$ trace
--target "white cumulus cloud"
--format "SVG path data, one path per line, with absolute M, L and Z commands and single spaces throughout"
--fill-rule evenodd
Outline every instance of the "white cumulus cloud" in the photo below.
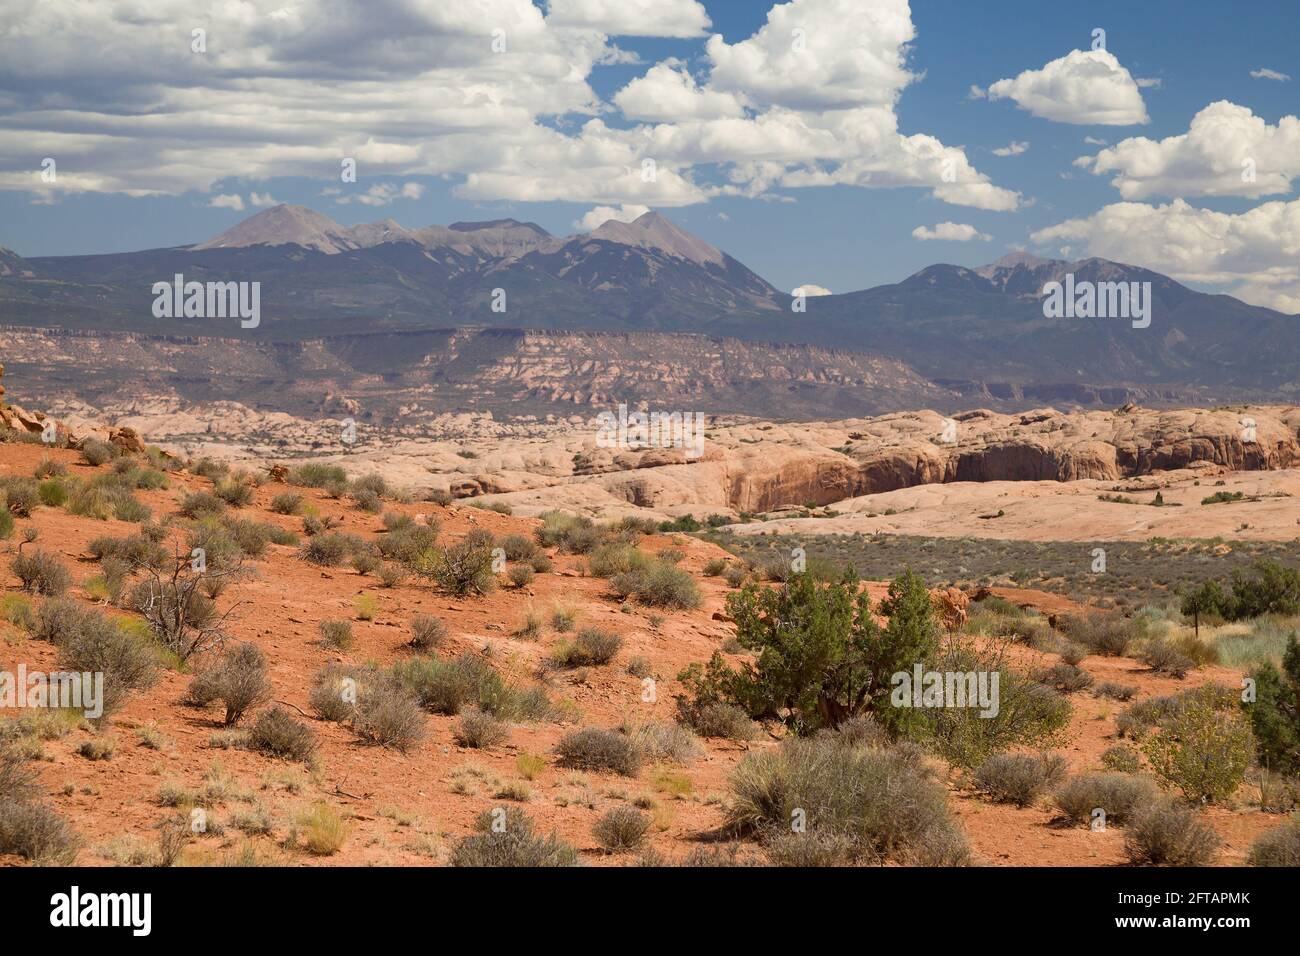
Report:
M 1292 78 L 1289 74 L 1284 73 L 1267 68 L 1262 68 L 1250 71 L 1250 77 L 1260 79 L 1267 79 L 1280 82 L 1286 82 Z
M 1086 217 L 1072 219 L 1032 233 L 1031 240 L 1038 245 L 1057 247 L 1067 258 L 1082 253 L 1149 268 L 1183 281 L 1234 285 L 1230 292 L 1244 301 L 1292 313 L 1300 311 L 1300 201 L 1270 201 L 1238 215 L 1194 207 L 1181 198 L 1164 205 L 1124 202 L 1111 204 Z
M 654 63 L 606 101 L 592 87 L 593 72 L 631 58 L 610 41 L 616 35 L 704 37 L 711 23 L 697 0 L 552 0 L 545 10 L 530 0 L 377 0 L 369 5 L 326 0 L 247 0 L 198 8 L 184 0 L 135 0 L 45 0 L 37 4 L 0 0 L 0 188 L 49 195 L 94 191 L 142 196 L 218 192 L 226 181 L 300 177 L 338 184 L 341 162 L 355 159 L 359 186 L 339 193 L 339 200 L 382 206 L 410 193 L 392 191 L 391 180 L 422 176 L 449 181 L 456 196 L 472 200 L 678 207 L 725 195 L 789 199 L 772 191 L 834 185 L 920 188 L 948 203 L 1007 211 L 1022 204 L 1018 192 L 995 185 L 956 148 L 925 132 L 900 133 L 899 93 L 916 78 L 906 64 L 915 35 L 908 0 L 797 0 L 773 5 L 755 34 L 732 43 L 719 34 L 697 44 L 691 72 L 676 58 Z M 31 155 L 56 157 L 60 163 L 59 183 L 43 187 L 32 174 Z M 190 52 L 191 29 L 208 30 L 207 53 Z
M 547 21 L 551 26 L 586 28 L 610 35 L 690 38 L 704 35 L 711 22 L 703 5 L 695 0 L 550 0 Z
M 912 231 L 913 238 L 922 241 L 932 241 L 936 240 L 965 242 L 975 240 L 987 241 L 991 239 L 990 235 L 980 232 L 972 225 L 945 221 L 938 224 L 932 228 L 920 226 Z
M 694 79 L 677 60 L 670 60 L 655 65 L 644 75 L 633 80 L 614 95 L 613 102 L 628 118 L 655 122 L 744 116 L 744 108 L 740 98 L 731 93 L 700 88 Z
M 387 205 L 398 199 L 420 199 L 426 188 L 421 184 L 414 182 L 406 182 L 400 186 L 386 182 L 371 186 L 362 193 L 355 195 L 340 194 L 334 201 L 339 204 L 349 204 L 353 202 L 368 206 L 382 206 Z
M 1115 174 L 1111 181 L 1125 199 L 1140 199 L 1156 196 L 1229 196 L 1258 197 L 1290 192 L 1293 178 L 1300 176 L 1300 118 L 1285 115 L 1273 126 L 1247 108 L 1223 100 L 1208 105 L 1194 116 L 1186 133 L 1158 140 L 1141 137 L 1128 138 L 1092 157 L 1081 157 L 1075 164 L 1098 175 Z
M 230 209 L 236 211 L 243 211 L 245 207 L 244 201 L 239 194 L 220 194 L 212 197 L 208 203 L 208 207 Z
M 987 94 L 990 99 L 1010 98 L 1033 115 L 1058 122 L 1077 124 L 1122 125 L 1143 124 L 1148 122 L 1148 115 L 1138 85 L 1113 54 L 1105 50 L 1075 51 L 1050 62 L 1040 69 L 1024 71 L 1014 78 L 999 80 L 988 87 Z
M 574 226 L 583 232 L 589 232 L 597 228 L 604 223 L 611 220 L 627 223 L 632 222 L 649 211 L 648 206 L 634 204 L 616 207 L 604 206 L 596 207 L 587 212 L 582 218 L 575 222 Z

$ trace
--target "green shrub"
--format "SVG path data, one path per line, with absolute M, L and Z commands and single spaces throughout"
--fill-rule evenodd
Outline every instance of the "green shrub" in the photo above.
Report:
M 707 576 L 713 577 L 722 575 L 729 565 L 725 558 L 713 558 L 706 562 L 703 569 L 703 573 Z
M 1208 866 L 1216 859 L 1221 841 L 1213 829 L 1199 821 L 1192 810 L 1169 801 L 1158 801 L 1139 808 L 1135 813 L 1125 833 L 1125 852 L 1130 862 L 1139 865 Z
M 1065 760 L 1058 755 L 996 754 L 983 762 L 974 772 L 975 787 L 997 802 L 1014 804 L 1021 807 L 1032 806 L 1042 794 L 1059 783 L 1065 772 Z
M 21 629 L 31 631 L 35 625 L 35 617 L 29 600 L 21 595 L 13 594 L 0 595 L 0 618 Z
M 507 573 L 507 576 L 511 584 L 516 588 L 525 588 L 533 582 L 535 575 L 534 569 L 529 564 L 515 564 L 510 567 Z
M 62 507 L 67 503 L 69 496 L 65 483 L 57 479 L 52 478 L 40 482 L 38 489 L 38 496 L 41 503 L 49 507 Z
M 1120 744 L 1111 747 L 1104 751 L 1100 759 L 1102 765 L 1107 771 L 1138 774 L 1142 769 L 1142 762 L 1140 753 L 1130 745 Z
M 1230 796 L 1240 785 L 1250 763 L 1253 745 L 1249 724 L 1240 714 L 1218 708 L 1208 701 L 1196 699 L 1159 727 L 1143 748 L 1153 772 L 1169 785 L 1177 787 L 1191 800 L 1202 802 L 1219 802 Z
M 424 657 L 397 663 L 393 669 L 394 677 L 413 694 L 422 706 L 433 712 L 454 715 L 466 706 L 473 705 L 490 713 L 508 716 L 512 703 L 512 694 L 497 671 L 480 655 L 468 652 L 449 662 L 435 657 Z
M 0 540 L 8 539 L 12 534 L 14 527 L 14 519 L 12 514 L 5 505 L 0 505 Z
M 756 661 L 735 672 L 716 654 L 706 667 L 691 665 L 679 677 L 686 689 L 688 711 L 716 702 L 737 704 L 754 717 L 777 716 L 799 732 L 837 724 L 862 712 L 882 713 L 887 723 L 902 724 L 907 716 L 887 704 L 893 675 L 932 655 L 937 645 L 938 629 L 928 591 L 919 577 L 909 572 L 892 581 L 889 594 L 877 610 L 890 620 L 883 630 L 874 620 L 868 597 L 859 594 L 856 578 L 822 586 L 807 574 L 797 574 L 780 588 L 761 588 L 752 584 L 727 599 L 728 614 L 736 621 L 738 642 L 746 649 L 759 653 Z
M 1232 598 L 1224 616 L 1231 620 L 1260 617 L 1267 614 L 1294 615 L 1300 612 L 1300 570 L 1289 568 L 1273 560 L 1260 560 L 1253 565 L 1254 577 L 1249 577 L 1239 570 L 1233 573 Z
M 1244 706 L 1252 727 L 1260 762 L 1272 770 L 1293 776 L 1300 776 L 1300 640 L 1293 634 L 1288 638 L 1280 670 L 1268 661 L 1252 671 L 1250 676 L 1255 682 L 1256 701 Z

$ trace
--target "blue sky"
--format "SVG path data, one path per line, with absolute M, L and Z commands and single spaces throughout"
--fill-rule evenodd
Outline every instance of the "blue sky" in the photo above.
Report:
M 963 154 L 973 173 L 1001 194 L 1020 194 L 1014 209 L 996 209 L 1002 198 L 957 204 L 940 199 L 933 183 L 872 188 L 859 184 L 745 186 L 746 195 L 718 194 L 733 165 L 704 156 L 678 168 L 702 201 L 689 201 L 685 187 L 665 203 L 629 193 L 627 203 L 654 207 L 783 288 L 811 282 L 840 293 L 892 281 L 936 261 L 978 266 L 1016 247 L 1049 254 L 1107 254 L 1172 273 L 1198 287 L 1233 290 L 1247 299 L 1300 312 L 1300 283 L 1284 269 L 1293 247 L 1259 248 L 1272 223 L 1300 222 L 1290 167 L 1278 171 L 1285 185 L 1257 195 L 1221 195 L 1183 168 L 1192 160 L 1212 165 L 1213 157 L 1172 155 L 1165 175 L 1144 176 L 1123 156 L 1145 208 L 1112 208 L 1124 202 L 1110 172 L 1097 174 L 1074 163 L 1133 136 L 1158 141 L 1185 134 L 1200 110 L 1224 100 L 1263 123 L 1262 156 L 1284 144 L 1280 123 L 1299 112 L 1300 10 L 1295 2 L 1256 2 L 1234 13 L 1218 3 L 1159 0 L 1050 5 L 1032 2 L 972 3 L 959 0 L 858 0 L 856 9 L 901 7 L 914 32 L 901 63 L 913 77 L 891 92 L 874 91 L 853 107 L 888 104 L 902 137 L 926 135 Z M 390 217 L 407 226 L 512 216 L 566 235 L 601 200 L 564 185 L 577 199 L 524 201 L 528 177 L 511 168 L 496 199 L 490 185 L 464 196 L 467 172 L 439 151 L 440 130 L 410 134 L 409 116 L 381 116 L 372 138 L 414 143 L 425 152 L 418 161 L 386 160 L 352 186 L 333 183 L 321 162 L 299 164 L 281 157 L 220 177 L 224 157 L 252 154 L 269 137 L 252 118 L 201 131 L 221 144 L 195 157 L 136 132 L 151 121 L 186 128 L 229 107 L 205 107 L 193 84 L 158 76 L 136 83 L 129 58 L 96 73 L 91 49 L 62 62 L 48 52 L 27 65 L 0 41 L 0 112 L 0 242 L 26 256 L 122 251 L 200 241 L 257 212 L 252 195 L 312 206 L 346 225 Z M 590 65 L 582 78 L 601 105 L 553 114 L 516 89 L 501 99 L 527 101 L 538 130 L 574 137 L 594 114 L 614 132 L 656 124 L 629 117 L 612 104 L 617 93 L 660 62 L 676 63 L 701 86 L 749 99 L 746 116 L 793 108 L 808 117 L 824 117 L 812 80 L 805 101 L 788 76 L 775 94 L 752 95 L 742 68 L 727 83 L 705 43 L 712 33 L 736 50 L 766 26 L 771 4 L 703 0 L 709 24 L 701 36 L 645 37 L 610 31 L 604 40 L 625 62 Z M 1100 124 L 1037 116 L 1011 95 L 972 97 L 971 89 L 1039 70 L 1075 50 L 1089 50 L 1094 27 L 1106 29 L 1105 48 L 1134 80 L 1149 123 Z M 304 31 L 301 37 L 247 35 L 299 69 L 302 84 L 324 82 L 322 102 L 367 81 L 421 82 L 420 67 L 387 64 L 371 76 L 364 43 Z M 833 0 L 798 0 L 791 8 L 821 28 L 816 40 L 825 44 L 828 23 L 839 51 L 879 46 L 868 21 Z M 59 165 L 64 177 L 92 160 L 116 164 L 101 182 L 68 190 L 25 188 L 45 155 L 58 155 L 70 137 L 95 132 L 96 143 L 75 149 Z M 199 18 L 170 3 L 166 21 L 141 39 L 128 17 L 87 29 L 86 44 L 117 37 L 142 46 L 183 43 Z M 919 241 L 913 230 L 946 222 L 973 228 L 971 241 Z M 384 184 L 400 195 L 378 206 L 336 200 Z M 489 152 L 505 133 L 470 131 L 457 138 L 473 147 L 476 134 Z M 0 0 L 0 22 L 24 17 L 30 5 Z M 212 57 L 233 76 L 240 50 L 218 47 Z M 1213 249 L 1186 246 L 1185 232 L 1214 231 Z M 319 82 L 312 49 L 339 74 Z M 676 7 L 687 23 L 695 0 L 673 0 L 651 8 Z M 238 196 L 242 210 L 210 206 L 215 196 Z M 815 156 L 808 166 L 835 167 L 844 157 Z M 588 95 L 577 90 L 556 98 L 566 107 Z M 1014 142 L 1028 145 L 1019 155 L 994 155 Z M 154 162 L 167 173 L 155 184 L 145 174 Z M 1234 171 L 1239 161 L 1225 141 L 1223 161 Z M 216 173 L 187 175 L 210 157 Z M 226 32 L 219 22 L 208 26 L 215 47 Z M 71 126 L 62 113 L 70 106 L 85 111 Z M 1189 204 L 1192 212 L 1162 209 L 1177 201 Z M 240 75 L 230 85 L 263 83 Z M 306 133 L 292 144 L 307 153 Z M 1279 78 L 1251 77 L 1264 68 Z M 831 20 L 818 5 L 837 8 Z M 112 148 L 97 139 L 108 130 Z

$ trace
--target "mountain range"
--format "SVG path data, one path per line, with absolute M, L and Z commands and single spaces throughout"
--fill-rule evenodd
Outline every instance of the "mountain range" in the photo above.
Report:
M 1015 253 L 979 269 L 936 263 L 893 285 L 806 299 L 806 311 L 792 311 L 792 298 L 730 256 L 653 211 L 631 222 L 609 221 L 589 233 L 559 238 L 534 223 L 505 219 L 409 229 L 390 219 L 348 228 L 307 207 L 280 205 L 252 216 L 219 235 L 194 245 L 105 255 L 24 258 L 0 249 L 0 325 L 194 336 L 239 336 L 262 342 L 297 342 L 331 336 L 473 327 L 686 333 L 753 342 L 795 343 L 896 359 L 939 389 L 1003 407 L 1056 403 L 1094 405 L 1133 399 L 1155 403 L 1293 400 L 1300 391 L 1300 318 L 1189 288 L 1151 270 L 1095 258 L 1069 262 Z M 254 331 L 220 319 L 159 319 L 152 316 L 152 285 L 178 274 L 188 281 L 259 281 L 263 321 Z M 1042 287 L 1071 273 L 1077 281 L 1152 283 L 1152 324 L 1140 330 L 1124 319 L 1046 318 L 1042 305 Z

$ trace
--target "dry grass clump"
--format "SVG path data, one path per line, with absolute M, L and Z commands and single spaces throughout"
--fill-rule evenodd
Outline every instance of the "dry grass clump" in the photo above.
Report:
M 610 810 L 600 817 L 593 826 L 592 833 L 599 844 L 608 851 L 614 853 L 624 852 L 636 849 L 643 844 L 650 828 L 652 820 L 650 816 L 632 807 L 619 807 Z
M 319 623 L 320 641 L 323 646 L 333 649 L 345 650 L 352 646 L 354 640 L 351 623 L 345 620 L 324 620 Z
M 644 755 L 630 738 L 618 731 L 598 728 L 584 728 L 564 734 L 556 748 L 558 765 L 571 769 L 597 771 L 610 771 L 626 776 L 635 776 L 643 764 Z
M 948 810 L 945 788 L 909 753 L 887 748 L 858 746 L 833 733 L 811 738 L 793 738 L 774 750 L 750 754 L 737 767 L 732 780 L 732 800 L 727 809 L 727 822 L 734 832 L 755 834 L 782 859 L 817 860 L 823 865 L 836 862 L 899 860 L 927 865 L 964 865 L 970 857 L 966 842 Z
M 36 775 L 28 768 L 26 759 L 14 749 L 0 746 L 0 853 L 12 853 L 39 864 L 54 865 L 71 865 L 77 855 L 78 841 L 69 824 L 40 800 Z
M 609 631 L 594 627 L 588 627 L 580 630 L 573 641 L 560 644 L 553 650 L 550 659 L 557 667 L 566 668 L 601 665 L 610 662 L 615 657 L 623 642 L 621 637 Z
M 290 715 L 288 711 L 277 705 L 259 714 L 249 731 L 248 748 L 270 756 L 304 762 L 311 762 L 318 748 L 318 744 L 315 733 L 307 726 Z
M 15 556 L 11 564 L 11 571 L 19 578 L 22 590 L 48 596 L 57 596 L 64 593 L 71 582 L 70 574 L 54 554 L 38 548 L 26 553 L 21 551 Z
M 997 802 L 1014 804 L 1021 807 L 1032 806 L 1042 794 L 1059 783 L 1065 774 L 1066 764 L 1064 759 L 1058 755 L 997 754 L 987 759 L 973 772 L 975 787 Z
M 667 562 L 654 560 L 644 567 L 614 575 L 610 581 L 611 590 L 620 598 L 631 599 L 644 606 L 682 610 L 694 609 L 700 606 L 702 598 L 698 585 L 690 573 Z
M 267 675 L 267 665 L 264 653 L 255 644 L 243 642 L 226 649 L 216 661 L 192 680 L 187 691 L 187 702 L 195 706 L 205 707 L 217 701 L 225 705 L 224 725 L 229 726 L 236 724 L 246 712 L 263 703 L 270 695 L 271 685 Z
M 519 807 L 496 807 L 481 814 L 475 824 L 476 833 L 459 841 L 451 853 L 450 865 L 465 867 L 548 867 L 577 865 L 578 859 L 576 850 L 558 838 L 554 832 L 547 836 L 539 836 L 531 819 Z
M 1125 851 L 1130 863 L 1142 865 L 1207 866 L 1214 863 L 1222 842 L 1213 829 L 1200 821 L 1190 808 L 1171 801 L 1158 801 L 1139 808 L 1134 814 L 1125 833 Z
M 330 665 L 319 672 L 312 686 L 309 697 L 312 708 L 324 719 L 340 723 L 349 722 L 354 732 L 364 740 L 404 752 L 409 751 L 424 738 L 426 731 L 424 710 L 409 689 L 392 675 L 371 667 L 355 668 Z
M 428 615 L 418 614 L 413 617 L 411 623 L 412 635 L 409 645 L 417 650 L 426 651 L 434 650 L 444 642 L 449 632 L 446 626 L 441 620 Z
M 452 735 L 457 743 L 462 746 L 475 749 L 489 749 L 507 741 L 509 734 L 508 724 L 492 715 L 471 707 L 461 712 L 458 724 Z
M 671 721 L 637 721 L 625 719 L 618 729 L 629 738 L 636 749 L 648 759 L 670 761 L 676 763 L 686 763 L 701 755 L 701 748 L 691 730 Z
M 1094 810 L 1104 811 L 1106 824 L 1122 825 L 1128 822 L 1139 808 L 1152 802 L 1158 797 L 1158 789 L 1151 779 L 1131 774 L 1108 772 L 1075 776 L 1058 789 L 1053 797 L 1056 807 L 1069 819 L 1077 823 L 1087 823 L 1093 820 Z
M 1105 656 L 1122 656 L 1141 635 L 1143 622 L 1129 620 L 1118 614 L 1091 613 L 1086 615 L 1065 617 L 1060 622 L 1059 627 L 1072 641 L 1086 647 L 1093 653 Z
M 1287 822 L 1261 835 L 1252 845 L 1248 854 L 1248 863 L 1253 866 L 1272 867 L 1300 867 L 1300 817 L 1294 817 Z

